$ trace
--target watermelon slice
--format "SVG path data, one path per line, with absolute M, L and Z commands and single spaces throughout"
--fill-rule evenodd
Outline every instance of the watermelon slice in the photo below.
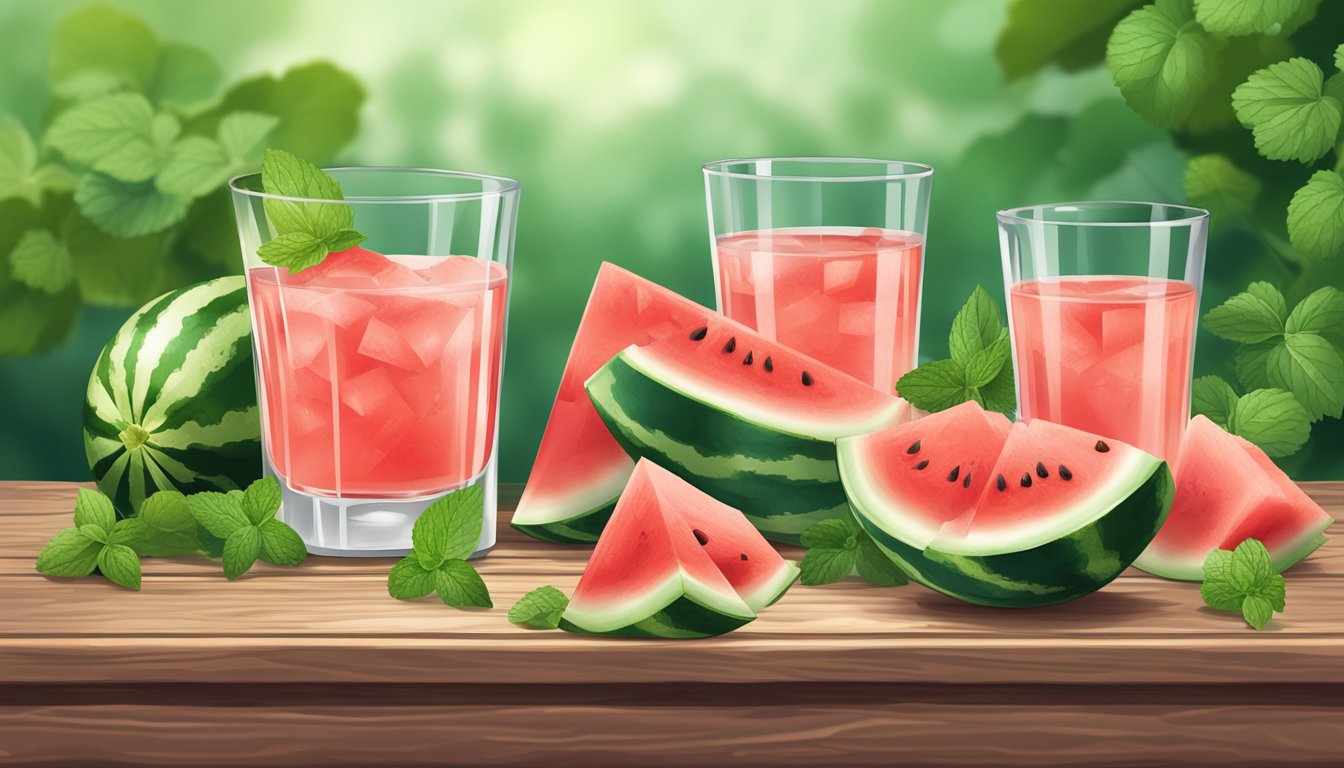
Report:
M 610 435 L 584 393 L 584 381 L 618 351 L 630 344 L 643 344 L 698 321 L 712 311 L 606 261 L 601 266 L 572 347 L 530 476 L 512 519 L 513 526 L 538 539 L 563 543 L 595 543 L 635 464 Z
M 715 501 L 657 465 L 642 459 L 637 465 L 594 551 L 560 623 L 562 629 L 592 634 L 678 638 L 706 637 L 730 631 L 752 620 L 760 610 L 778 600 L 797 578 L 798 569 L 781 558 L 737 510 Z
M 588 379 L 588 396 L 618 442 L 633 456 L 649 458 L 719 500 L 739 510 L 769 539 L 796 544 L 803 530 L 819 520 L 849 515 L 835 460 L 834 439 L 885 428 L 909 418 L 907 403 L 767 339 L 739 324 L 716 315 L 645 346 L 628 346 Z
M 1172 480 L 1165 463 L 1131 446 L 1042 420 L 1008 426 L 1005 419 L 970 402 L 881 433 L 838 440 L 840 472 L 856 516 L 881 549 L 914 579 L 938 591 L 972 603 L 1009 607 L 1037 606 L 1072 600 L 1101 588 L 1128 567 L 1151 540 L 1171 507 Z
M 1204 416 L 1196 416 L 1190 423 L 1182 441 L 1176 472 L 1176 493 L 1171 514 L 1153 542 L 1135 562 L 1136 566 L 1156 575 L 1174 579 L 1201 580 L 1204 560 L 1213 549 L 1231 550 L 1247 538 L 1256 538 L 1265 544 L 1279 572 L 1302 560 L 1326 540 L 1322 534 L 1334 520 L 1297 486 L 1254 444 L 1228 433 Z

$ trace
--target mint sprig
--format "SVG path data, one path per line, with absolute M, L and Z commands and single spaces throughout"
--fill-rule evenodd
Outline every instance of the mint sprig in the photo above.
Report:
M 81 577 L 91 575 L 96 569 L 109 581 L 129 589 L 140 590 L 142 577 L 139 557 L 130 545 L 135 535 L 128 525 L 130 520 L 117 521 L 111 500 L 100 492 L 80 488 L 75 506 L 74 527 L 62 531 L 53 536 L 37 559 L 36 570 L 47 575 L 69 577 Z
M 307 549 L 294 529 L 275 518 L 281 504 L 281 493 L 277 480 L 269 477 L 254 482 L 244 491 L 197 493 L 187 498 L 188 508 L 195 519 L 209 535 L 222 542 L 220 553 L 225 574 L 228 579 L 236 579 L 249 571 L 258 559 L 276 565 L 297 565 L 307 558 Z
M 558 627 L 561 618 L 570 600 L 558 589 L 552 586 L 543 586 L 528 593 L 518 600 L 510 609 L 507 616 L 509 623 L 536 629 L 554 629 Z
M 412 530 L 413 551 L 394 566 L 388 577 L 388 592 L 392 597 L 403 600 L 419 599 L 436 593 L 444 604 L 456 607 L 493 607 L 488 589 L 473 566 L 467 560 L 479 542 L 483 525 L 484 500 L 481 488 L 474 486 L 456 491 L 436 501 L 422 512 Z
M 897 390 L 901 396 L 917 408 L 929 412 L 945 410 L 963 402 L 974 400 L 984 408 L 1011 415 L 1016 406 L 1010 344 L 1006 327 L 1001 323 L 998 305 L 984 288 L 978 285 L 954 319 L 949 336 L 950 358 L 924 364 L 906 373 L 897 383 Z
M 277 236 L 257 250 L 259 257 L 269 265 L 286 267 L 292 272 L 298 272 L 321 263 L 329 254 L 351 248 L 366 240 L 365 235 L 353 229 L 354 211 L 350 206 L 339 202 L 322 203 L 311 200 L 340 201 L 344 198 L 338 182 L 315 165 L 289 152 L 276 149 L 266 149 L 262 165 L 262 185 L 266 193 L 292 199 L 264 198 L 264 207 Z
M 1215 550 L 1208 555 L 1203 566 L 1204 581 L 1201 587 L 1201 595 L 1208 607 L 1221 611 L 1240 611 L 1247 624 L 1256 629 L 1261 629 L 1269 622 L 1275 612 L 1283 612 L 1285 608 L 1286 588 L 1284 577 L 1275 571 L 1270 555 L 1262 542 L 1253 538 L 1247 538 L 1232 551 Z
M 837 582 L 856 572 L 862 578 L 871 583 L 884 586 L 894 586 L 908 583 L 907 577 L 881 551 L 868 535 L 852 519 L 836 518 L 815 523 L 803 532 L 800 543 L 808 549 L 800 564 L 801 580 L 804 585 L 815 586 Z

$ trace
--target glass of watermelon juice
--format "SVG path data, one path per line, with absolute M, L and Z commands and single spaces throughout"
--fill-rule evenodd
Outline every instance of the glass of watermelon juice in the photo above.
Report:
M 1189 418 L 1194 339 L 1205 257 L 1209 213 L 1201 209 L 1157 203 L 1099 201 L 1029 206 L 997 213 L 1016 376 L 1019 418 L 1039 418 L 1121 440 L 1167 460 L 1173 459 Z
M 775 340 L 844 371 L 889 393 L 900 376 L 916 365 L 925 239 L 933 168 L 917 163 L 855 158 L 778 158 L 723 160 L 703 166 L 719 311 Z
M 410 551 L 413 523 L 423 509 L 449 492 L 479 484 L 485 499 L 485 525 L 477 553 L 487 551 L 495 541 L 497 416 L 519 184 L 511 179 L 448 171 L 400 168 L 340 168 L 327 171 L 337 180 L 354 215 L 354 228 L 368 237 L 361 245 L 328 255 L 320 264 L 297 272 L 263 263 L 256 252 L 276 234 L 265 203 L 278 200 L 294 206 L 331 206 L 329 201 L 282 199 L 263 193 L 259 175 L 239 177 L 231 183 L 251 306 L 265 470 L 282 482 L 282 519 L 296 529 L 314 554 L 385 557 Z

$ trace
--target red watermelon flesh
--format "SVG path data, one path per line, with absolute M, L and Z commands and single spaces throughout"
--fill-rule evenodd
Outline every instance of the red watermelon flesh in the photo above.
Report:
M 633 462 L 612 437 L 591 404 L 584 389 L 584 381 L 616 353 L 630 344 L 644 344 L 699 320 L 710 313 L 708 309 L 617 266 L 603 262 L 574 341 L 531 473 L 512 521 L 517 528 L 553 541 L 596 541 L 596 530 L 580 533 L 565 523 L 609 510 L 633 470 Z
M 1176 493 L 1170 515 L 1152 543 L 1134 564 L 1152 574 L 1176 579 L 1201 580 L 1204 560 L 1213 549 L 1231 550 L 1247 538 L 1256 538 L 1266 545 L 1277 569 L 1284 570 L 1307 556 L 1325 540 L 1321 534 L 1334 521 L 1274 464 L 1257 446 L 1227 432 L 1203 416 L 1197 416 L 1190 422 L 1182 442 L 1176 474 Z

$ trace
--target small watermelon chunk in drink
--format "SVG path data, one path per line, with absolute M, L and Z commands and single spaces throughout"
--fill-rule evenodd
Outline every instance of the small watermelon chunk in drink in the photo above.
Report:
M 321 264 L 295 274 L 273 266 L 252 268 L 248 276 L 255 324 L 265 448 L 273 469 L 291 488 L 315 495 L 361 498 L 418 497 L 446 491 L 471 481 L 484 470 L 493 448 L 508 275 L 501 264 L 462 256 L 432 257 L 386 256 L 357 247 L 328 256 Z

